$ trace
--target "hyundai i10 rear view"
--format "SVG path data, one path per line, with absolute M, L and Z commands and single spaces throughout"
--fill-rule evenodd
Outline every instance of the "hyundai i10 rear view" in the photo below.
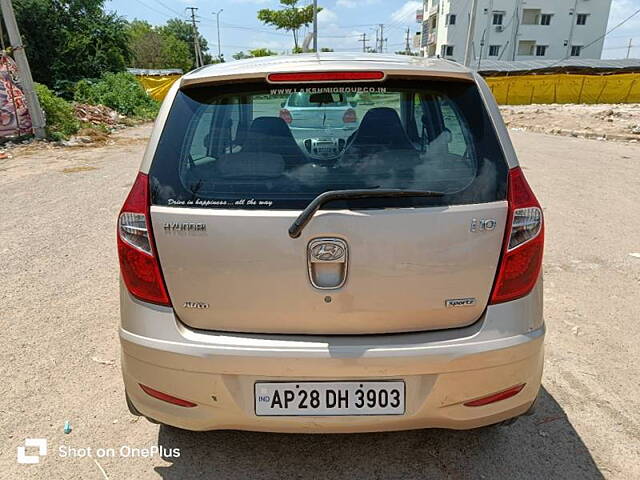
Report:
M 164 101 L 138 173 L 118 219 L 118 248 L 121 272 L 121 324 L 122 366 L 127 404 L 132 412 L 160 423 L 193 430 L 230 429 L 283 432 L 357 432 L 439 427 L 466 429 L 509 421 L 531 411 L 539 391 L 543 364 L 542 262 L 544 234 L 542 209 L 525 178 L 490 90 L 480 76 L 450 61 L 384 55 L 322 54 L 248 60 L 203 67 L 178 79 Z

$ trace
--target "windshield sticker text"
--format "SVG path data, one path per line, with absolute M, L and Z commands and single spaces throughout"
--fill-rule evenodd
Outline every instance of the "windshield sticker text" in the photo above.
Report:
M 351 87 L 317 87 L 295 88 L 271 89 L 271 95 L 289 95 L 295 93 L 315 94 L 320 93 L 341 93 L 345 94 L 370 93 L 387 93 L 387 87 L 361 87 L 353 86 Z
M 271 200 L 257 200 L 253 198 L 248 199 L 228 200 L 209 200 L 199 199 L 191 200 L 169 199 L 167 201 L 167 206 L 182 206 L 191 207 L 195 206 L 202 207 L 214 207 L 218 206 L 237 207 L 241 207 L 245 206 L 250 207 L 255 207 L 259 206 L 264 207 L 272 207 L 274 202 Z

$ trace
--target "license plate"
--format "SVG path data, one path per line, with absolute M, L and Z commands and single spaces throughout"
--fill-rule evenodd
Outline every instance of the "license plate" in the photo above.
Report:
M 255 411 L 257 416 L 351 416 L 374 415 L 403 415 L 405 411 L 405 385 L 403 381 L 380 381 L 378 382 L 290 382 L 274 383 L 260 382 L 255 384 Z

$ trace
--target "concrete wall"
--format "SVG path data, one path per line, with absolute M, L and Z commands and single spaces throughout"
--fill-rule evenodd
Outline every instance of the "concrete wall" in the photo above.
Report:
M 571 56 L 571 46 L 581 46 L 580 58 L 597 59 L 601 58 L 604 38 L 586 48 L 587 45 L 603 35 L 606 31 L 612 0 L 478 0 L 477 14 L 473 47 L 473 65 L 477 65 L 479 59 L 512 60 L 560 59 Z M 425 22 L 436 23 L 436 30 L 429 29 L 430 38 L 435 41 L 424 48 L 426 56 L 444 55 L 443 45 L 453 46 L 453 55 L 446 57 L 463 63 L 466 40 L 470 17 L 471 0 L 425 0 Z M 503 12 L 502 26 L 493 25 L 493 14 Z M 577 14 L 588 14 L 586 25 L 577 25 Z M 551 15 L 550 25 L 540 25 L 541 14 Z M 455 25 L 448 25 L 451 14 L 456 16 Z M 533 45 L 533 49 L 519 50 L 522 41 L 522 46 Z M 546 52 L 537 51 L 537 46 L 546 46 Z M 491 55 L 492 44 L 499 55 Z M 533 21 L 539 24 L 525 24 Z M 536 53 L 545 53 L 537 57 Z

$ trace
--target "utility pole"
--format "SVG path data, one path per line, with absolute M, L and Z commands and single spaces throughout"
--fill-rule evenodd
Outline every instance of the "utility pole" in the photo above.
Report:
M 380 24 L 380 43 L 379 52 L 382 53 L 384 52 L 384 24 Z
M 626 59 L 629 59 L 630 57 L 631 52 L 632 48 L 632 44 L 633 38 L 630 38 L 627 52 Z
M 218 57 L 219 61 L 222 61 L 221 47 L 220 30 L 219 16 L 223 11 L 223 9 L 221 9 L 216 12 L 216 11 L 213 12 L 216 16 L 217 31 L 218 49 Z
M 512 60 L 515 61 L 518 50 L 518 38 L 521 20 L 520 17 L 520 9 L 522 4 L 522 0 L 516 0 L 515 10 L 514 12 L 512 32 L 513 32 L 512 37 Z
M 480 45 L 480 49 L 478 59 L 477 68 L 478 72 L 480 70 L 483 53 L 483 51 L 485 44 L 485 36 L 487 32 L 486 28 L 482 35 Z
M 407 28 L 406 37 L 406 43 L 405 50 L 407 55 L 410 55 L 411 53 L 410 40 L 410 28 Z
M 313 46 L 314 52 L 318 53 L 318 11 L 317 0 L 313 0 Z
M 567 44 L 567 49 L 565 58 L 569 58 L 571 56 L 575 26 L 577 21 L 577 8 L 578 0 L 575 0 L 573 9 L 571 15 L 571 25 L 568 43 Z
M 469 67 L 471 63 L 473 51 L 473 44 L 475 28 L 477 9 L 477 0 L 472 1 L 471 11 L 469 19 L 469 24 L 465 49 L 464 65 Z
M 18 72 L 30 116 L 35 137 L 39 139 L 44 138 L 46 134 L 45 129 L 45 119 L 37 95 L 35 91 L 28 61 L 24 49 L 15 16 L 11 0 L 0 0 L 0 6 L 9 38 L 14 57 L 18 68 Z
M 196 62 L 196 69 L 204 64 L 202 56 L 199 43 L 199 36 L 196 24 L 198 23 L 196 20 L 196 16 L 195 12 L 199 9 L 196 7 L 186 7 L 185 10 L 191 10 L 191 19 L 193 31 L 194 41 L 194 50 Z
M 361 37 L 359 41 L 363 43 L 362 51 L 366 53 L 367 49 L 367 35 L 368 34 L 365 33 L 361 34 Z

